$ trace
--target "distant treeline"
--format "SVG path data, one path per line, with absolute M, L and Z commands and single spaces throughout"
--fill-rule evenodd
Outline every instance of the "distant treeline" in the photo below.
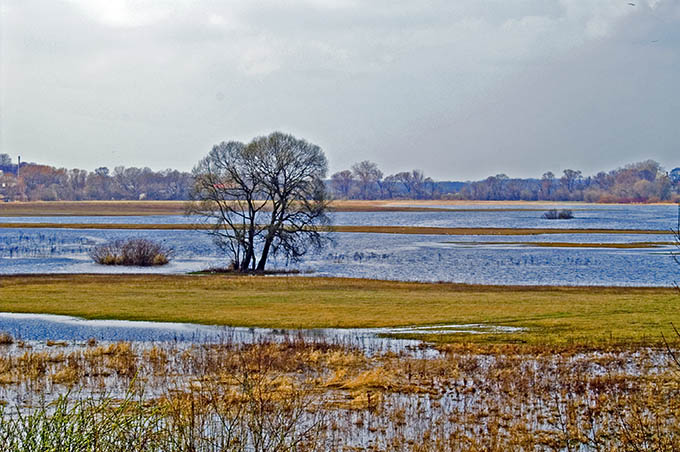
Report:
M 558 176 L 550 172 L 544 173 L 540 179 L 527 179 L 511 178 L 504 174 L 489 177 L 481 181 L 469 182 L 436 182 L 418 170 L 385 176 L 375 163 L 366 161 L 355 164 L 351 169 L 338 172 L 331 176 L 330 185 L 335 197 L 347 199 L 449 199 L 474 200 L 528 200 L 607 202 L 654 202 L 680 199 L 680 167 L 667 172 L 656 161 L 649 160 L 628 165 L 608 172 L 600 172 L 593 176 L 584 177 L 581 171 L 566 169 Z
M 359 162 L 349 169 L 333 174 L 326 184 L 336 199 L 450 199 L 473 200 L 533 200 L 611 202 L 639 202 L 676 201 L 680 199 L 680 167 L 667 172 L 656 161 L 648 160 L 586 177 L 580 171 L 565 169 L 560 176 L 547 171 L 541 178 L 518 179 L 501 174 L 473 182 L 435 181 L 418 169 L 384 176 L 376 163 L 368 161 Z M 29 201 L 38 200 L 187 200 L 193 181 L 192 174 L 170 169 L 159 171 L 143 168 L 118 166 L 111 171 L 105 166 L 92 170 L 57 168 L 46 165 L 22 162 L 20 169 L 7 154 L 0 154 L 0 199 Z
M 105 167 L 98 168 L 92 172 L 80 169 L 67 169 L 32 163 L 22 163 L 20 168 L 10 162 L 10 164 L 0 165 L 0 199 L 27 201 L 88 200 L 137 200 L 141 199 L 160 200 L 182 200 L 187 199 L 193 179 L 190 173 L 169 169 L 161 171 L 153 171 L 148 168 L 116 167 L 111 171 Z M 0 164 L 7 162 L 0 153 Z

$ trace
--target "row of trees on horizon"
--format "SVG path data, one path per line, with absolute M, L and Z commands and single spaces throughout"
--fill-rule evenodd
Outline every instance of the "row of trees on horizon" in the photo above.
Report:
M 418 170 L 393 174 L 384 177 L 377 164 L 369 161 L 359 162 L 349 169 L 332 174 L 330 184 L 335 197 L 346 199 L 448 199 L 475 200 L 528 200 L 607 202 L 652 202 L 680 200 L 680 167 L 667 172 L 655 160 L 646 160 L 606 172 L 602 171 L 593 176 L 584 176 L 579 170 L 565 169 L 559 177 L 551 172 L 544 173 L 540 179 L 511 178 L 502 173 L 476 182 L 437 182 Z
M 357 162 L 349 169 L 334 173 L 326 183 L 332 197 L 338 199 L 421 199 L 582 201 L 593 202 L 651 202 L 680 200 L 680 167 L 667 172 L 657 161 L 647 160 L 590 176 L 584 176 L 581 171 L 566 169 L 559 175 L 547 171 L 541 178 L 511 178 L 503 173 L 473 182 L 436 181 L 416 169 L 385 176 L 376 163 L 368 161 Z M 170 169 L 159 171 L 143 168 L 118 166 L 111 170 L 103 166 L 93 171 L 59 168 L 41 164 L 22 162 L 20 169 L 7 154 L 0 154 L 0 200 L 14 201 L 103 200 L 187 200 L 195 178 L 191 173 Z
M 190 173 L 171 169 L 160 171 L 154 171 L 149 168 L 142 168 L 118 166 L 111 171 L 106 166 L 92 170 L 57 168 L 48 165 L 22 162 L 20 168 L 5 154 L 0 154 L 0 199 L 22 201 L 96 200 L 137 200 L 141 199 L 162 200 L 187 200 L 194 179 Z

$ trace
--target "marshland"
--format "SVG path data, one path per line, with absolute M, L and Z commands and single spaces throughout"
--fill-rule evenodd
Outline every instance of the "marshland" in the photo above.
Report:
M 0 381 L 5 405 L 0 418 L 0 437 L 8 450 L 25 450 L 26 445 L 35 445 L 38 451 L 66 446 L 73 450 L 158 450 L 205 451 L 228 450 L 492 450 L 675 450 L 678 446 L 678 370 L 671 357 L 654 347 L 593 349 L 574 345 L 565 347 L 455 344 L 437 346 L 438 355 L 421 359 L 407 352 L 369 355 L 352 346 L 307 341 L 293 335 L 283 341 L 242 344 L 226 340 L 207 344 L 157 343 L 151 344 L 80 342 L 23 342 L 5 338 L 0 365 Z
M 45 216 L 4 217 L 0 253 L 0 311 L 14 314 L 0 315 L 0 397 L 1 401 L 0 438 L 10 450 L 46 450 L 68 446 L 75 450 L 239 451 L 332 450 L 466 451 L 471 450 L 672 450 L 680 446 L 680 368 L 675 360 L 680 340 L 672 324 L 680 325 L 680 295 L 672 286 L 679 272 L 673 260 L 675 206 L 569 205 L 577 217 L 564 226 L 540 218 L 545 206 L 480 204 L 457 210 L 447 205 L 395 211 L 356 202 L 351 212 L 336 211 L 331 246 L 297 263 L 275 261 L 276 268 L 302 270 L 298 276 L 248 276 L 188 273 L 225 263 L 203 231 L 190 228 L 191 219 L 180 215 L 164 216 L 142 203 L 129 209 L 135 216 L 109 216 L 106 209 L 77 217 L 68 205 Z M 91 260 L 92 249 L 110 240 L 151 239 L 172 250 L 172 262 L 161 267 L 96 266 Z M 370 231 L 379 215 L 386 215 L 380 230 Z M 502 223 L 528 226 L 495 230 Z

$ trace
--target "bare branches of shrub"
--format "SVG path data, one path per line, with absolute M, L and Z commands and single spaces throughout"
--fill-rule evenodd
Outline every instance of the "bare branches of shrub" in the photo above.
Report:
M 145 266 L 158 266 L 168 264 L 173 256 L 173 249 L 162 244 L 146 239 L 128 239 L 126 240 L 117 240 L 98 245 L 91 249 L 89 254 L 95 263 L 102 265 Z
M 563 209 L 559 211 L 556 209 L 552 209 L 545 212 L 542 216 L 542 218 L 551 220 L 558 219 L 570 219 L 574 218 L 573 212 L 568 209 Z

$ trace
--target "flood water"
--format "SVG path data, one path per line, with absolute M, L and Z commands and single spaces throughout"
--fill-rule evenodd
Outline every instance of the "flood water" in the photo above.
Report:
M 667 230 L 677 225 L 677 205 L 593 205 L 583 204 L 537 205 L 523 206 L 496 204 L 473 204 L 459 207 L 437 207 L 430 212 L 335 212 L 331 214 L 333 225 L 407 226 L 430 227 L 483 227 L 506 228 L 569 228 L 573 229 L 586 228 L 609 229 L 652 229 Z M 0 222 L 7 223 L 86 223 L 179 224 L 192 223 L 192 218 L 179 215 L 121 216 L 51 216 L 29 217 L 2 217 L 0 204 Z M 543 212 L 553 208 L 573 210 L 574 218 L 567 221 L 546 220 L 541 217 Z M 415 204 L 413 207 L 426 207 Z M 450 210 L 441 212 L 442 208 Z
M 668 245 L 630 249 L 532 246 L 538 242 L 593 243 L 672 242 L 671 234 L 552 234 L 525 236 L 461 236 L 337 233 L 327 234 L 333 240 L 325 249 L 309 254 L 296 264 L 276 257 L 271 263 L 274 268 L 299 270 L 315 275 L 415 281 L 442 281 L 480 284 L 545 285 L 670 286 L 680 279 L 680 271 L 670 255 L 677 247 Z M 205 232 L 185 230 L 100 230 L 8 228 L 0 230 L 0 274 L 57 273 L 182 273 L 227 265 L 229 260 L 213 243 Z M 561 221 L 541 219 L 541 211 L 526 209 L 501 211 L 472 206 L 475 211 L 390 212 L 334 212 L 334 224 L 454 227 L 650 229 L 666 231 L 677 226 L 677 207 L 673 205 L 625 205 L 607 206 L 573 205 L 575 219 Z M 135 237 L 159 241 L 175 249 L 175 258 L 169 265 L 156 268 L 115 267 L 94 265 L 86 253 L 95 245 L 109 240 Z M 177 224 L 191 221 L 181 215 L 140 217 L 0 217 L 0 222 Z M 511 206 L 493 205 L 497 209 Z
M 0 332 L 8 334 L 16 340 L 37 345 L 51 341 L 62 341 L 66 344 L 77 345 L 94 339 L 98 342 L 117 342 L 122 341 L 148 344 L 161 342 L 182 343 L 209 343 L 250 344 L 302 340 L 309 343 L 324 343 L 357 349 L 367 354 L 404 353 L 412 356 L 429 357 L 436 355 L 437 351 L 418 340 L 394 338 L 389 336 L 418 333 L 439 334 L 464 333 L 468 334 L 491 333 L 499 334 L 520 332 L 522 328 L 516 327 L 475 324 L 451 325 L 437 325 L 421 327 L 284 329 L 237 327 L 163 322 L 113 320 L 92 320 L 60 315 L 0 312 Z

